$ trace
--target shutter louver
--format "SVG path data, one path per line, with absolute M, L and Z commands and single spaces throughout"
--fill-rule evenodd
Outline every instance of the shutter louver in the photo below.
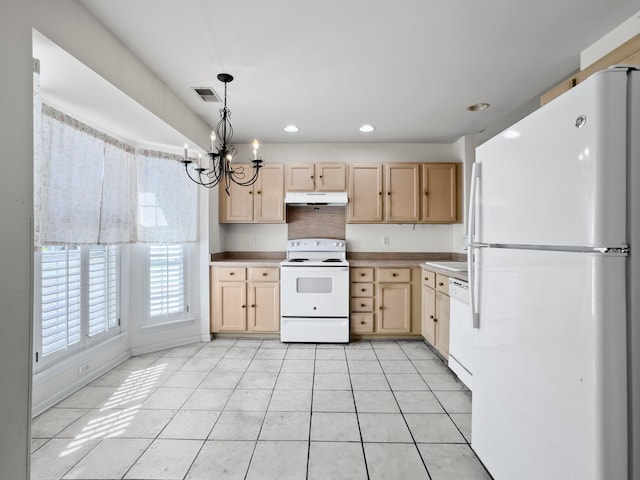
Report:
M 184 249 L 182 244 L 170 244 L 166 245 L 150 245 L 149 250 L 149 317 L 166 316 L 173 314 L 185 312 L 185 297 L 184 293 L 185 287 Z
M 42 319 L 42 355 L 46 356 L 57 351 L 65 349 L 81 340 L 81 253 L 78 247 L 51 246 L 43 248 L 42 255 L 42 301 L 41 305 Z

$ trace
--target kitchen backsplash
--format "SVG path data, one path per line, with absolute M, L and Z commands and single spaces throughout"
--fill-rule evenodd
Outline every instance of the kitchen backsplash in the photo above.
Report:
M 378 252 L 461 252 L 464 250 L 452 249 L 452 245 L 456 245 L 460 243 L 455 237 L 461 236 L 463 230 L 460 225 L 439 225 L 355 224 L 343 225 L 345 236 L 340 238 L 346 238 L 349 251 Z M 223 240 L 218 251 L 284 251 L 288 235 L 288 224 L 223 224 L 221 227 Z M 322 221 L 318 221 L 316 230 L 309 233 L 319 233 L 319 237 L 331 237 L 330 233 L 338 234 L 336 230 L 332 230 Z M 388 245 L 384 245 L 385 237 L 388 237 Z M 302 238 L 298 236 L 290 238 Z

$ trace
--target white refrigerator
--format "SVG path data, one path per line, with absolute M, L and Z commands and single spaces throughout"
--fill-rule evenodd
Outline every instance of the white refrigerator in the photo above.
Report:
M 474 333 L 474 386 L 472 404 L 472 446 L 495 480 L 640 480 L 640 142 L 640 72 L 630 68 L 613 68 L 595 75 L 477 148 L 471 184 L 469 226 L 469 274 Z

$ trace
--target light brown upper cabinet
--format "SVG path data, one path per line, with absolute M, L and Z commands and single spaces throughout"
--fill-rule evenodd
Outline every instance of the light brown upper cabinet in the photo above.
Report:
M 349 201 L 347 211 L 347 223 L 455 223 L 457 219 L 457 165 L 453 163 L 355 163 L 349 165 L 348 184 Z
M 284 168 L 282 164 L 267 164 L 261 168 L 258 180 L 251 186 L 240 186 L 232 182 L 229 188 L 230 195 L 227 196 L 224 186 L 219 186 L 219 223 L 284 223 L 285 219 L 284 198 Z M 248 179 L 253 174 L 252 166 L 247 164 L 237 164 L 234 168 L 244 168 Z
M 346 191 L 346 167 L 344 163 L 304 163 L 300 164 L 287 164 L 285 168 L 285 191 Z
M 385 190 L 383 194 L 384 208 L 384 218 L 386 222 L 401 223 L 418 223 L 420 219 L 419 209 L 420 205 L 419 198 L 420 164 L 416 163 L 390 163 L 384 165 L 384 182 Z
M 454 163 L 425 163 L 421 165 L 421 188 L 422 192 L 421 209 L 421 221 L 432 223 L 452 223 L 457 221 L 457 165 Z
M 379 223 L 383 221 L 382 198 L 383 180 L 383 165 L 379 163 L 358 163 L 349 165 L 348 186 L 348 194 L 349 200 L 347 208 L 347 223 Z

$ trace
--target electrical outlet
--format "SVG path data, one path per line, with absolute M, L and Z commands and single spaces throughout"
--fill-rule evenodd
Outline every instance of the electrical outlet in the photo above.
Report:
M 385 246 L 389 246 L 389 236 L 385 236 L 387 235 L 383 236 L 382 237 L 382 245 Z
M 255 245 L 256 243 L 256 237 L 252 235 L 249 238 L 249 245 Z

